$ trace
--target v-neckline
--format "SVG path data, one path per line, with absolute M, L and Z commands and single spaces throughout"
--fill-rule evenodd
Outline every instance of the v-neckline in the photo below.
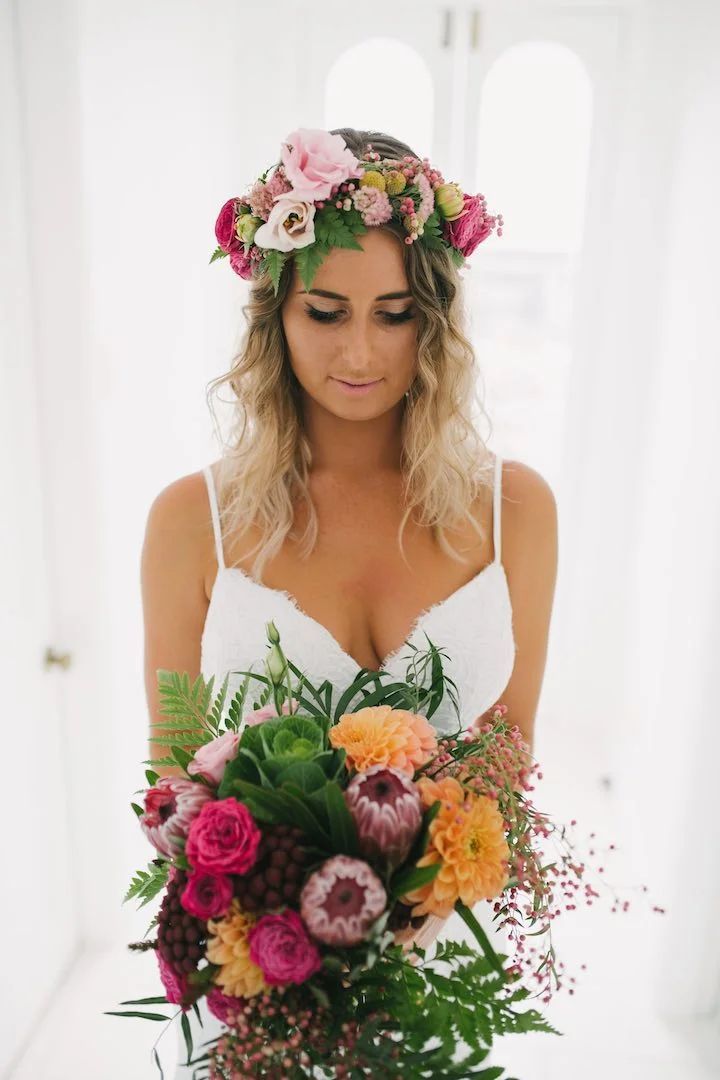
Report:
M 281 598 L 293 608 L 302 619 L 318 628 L 328 641 L 343 658 L 351 663 L 358 671 L 363 667 L 343 648 L 338 640 L 327 627 L 304 610 L 294 596 L 286 590 L 269 586 L 258 582 L 240 567 L 221 566 L 218 570 L 211 594 L 211 603 L 220 574 L 235 574 L 243 580 L 266 594 L 275 595 Z M 505 574 L 502 560 L 495 558 L 470 579 L 456 588 L 446 597 L 430 605 L 418 614 L 405 638 L 399 647 L 391 651 L 382 661 L 379 667 L 371 670 L 379 672 L 387 672 L 389 668 L 404 650 L 409 640 L 413 638 L 429 615 L 453 601 L 466 590 L 476 584 L 495 568 L 501 570 L 504 578 Z

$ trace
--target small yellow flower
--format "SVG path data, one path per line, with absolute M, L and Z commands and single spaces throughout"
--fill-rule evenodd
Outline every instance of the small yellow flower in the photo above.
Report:
M 214 982 L 228 995 L 242 997 L 252 997 L 268 988 L 262 969 L 250 959 L 247 934 L 256 921 L 257 916 L 241 909 L 238 898 L 234 897 L 229 911 L 222 919 L 208 919 L 208 941 L 206 947 L 206 956 L 209 961 L 221 967 L 214 977 Z
M 374 170 L 366 170 L 359 181 L 360 187 L 371 186 L 375 187 L 381 191 L 386 191 L 386 181 L 383 174 Z
M 458 898 L 469 908 L 482 899 L 491 899 L 501 894 L 509 879 L 509 849 L 505 836 L 504 820 L 495 801 L 484 795 L 468 794 L 454 777 L 445 777 L 437 782 L 422 776 L 417 783 L 424 805 L 428 807 L 437 800 L 441 800 L 441 807 L 430 825 L 427 851 L 417 862 L 418 867 L 442 863 L 441 868 L 433 880 L 401 897 L 402 902 L 414 905 L 412 915 L 429 913 L 445 918 L 451 914 Z
M 398 170 L 391 170 L 385 174 L 386 188 L 386 193 L 390 196 L 395 196 L 401 193 L 406 188 L 406 180 L 404 174 Z

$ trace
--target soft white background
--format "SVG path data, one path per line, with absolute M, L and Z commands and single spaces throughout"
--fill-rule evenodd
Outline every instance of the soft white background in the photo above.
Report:
M 561 563 L 534 750 L 545 768 L 535 802 L 559 820 L 579 819 L 576 839 L 587 854 L 592 830 L 607 883 L 597 906 L 565 915 L 555 926 L 555 950 L 577 981 L 574 997 L 560 990 L 547 1015 L 566 1034 L 504 1039 L 493 1056 L 520 1080 L 701 1079 L 720 1075 L 720 860 L 715 800 L 720 724 L 716 695 L 720 625 L 719 375 L 720 7 L 712 0 L 454 4 L 414 3 L 343 5 L 217 0 L 2 0 L 0 7 L 0 463 L 3 725 L 3 942 L 0 1074 L 13 1080 L 152 1078 L 151 1046 L 165 1026 L 102 1015 L 122 1000 L 160 992 L 152 956 L 128 953 L 126 943 L 141 938 L 155 908 L 120 904 L 132 874 L 149 856 L 129 805 L 143 779 L 148 720 L 143 687 L 139 557 L 148 506 L 161 487 L 218 455 L 204 389 L 228 365 L 239 334 L 245 286 L 224 263 L 208 266 L 218 208 L 278 158 L 279 140 L 297 126 L 381 128 L 397 135 L 505 217 L 504 235 L 481 246 L 465 276 L 495 450 L 537 468 L 554 487 L 559 513 Z M 157 1046 L 166 1068 L 173 1065 L 177 1021 Z M 627 914 L 610 914 L 612 886 L 632 904 Z M 44 663 L 48 647 L 68 663 Z

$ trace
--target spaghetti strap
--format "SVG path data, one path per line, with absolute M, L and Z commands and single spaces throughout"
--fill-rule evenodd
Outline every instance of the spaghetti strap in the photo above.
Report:
M 210 465 L 206 465 L 203 469 L 207 487 L 212 519 L 217 561 L 219 570 L 225 568 L 218 504 L 216 490 L 212 470 Z
M 502 457 L 496 453 L 495 458 L 494 489 L 493 508 L 493 532 L 494 562 L 499 563 L 501 560 L 501 522 L 502 502 L 501 498 L 502 492 Z

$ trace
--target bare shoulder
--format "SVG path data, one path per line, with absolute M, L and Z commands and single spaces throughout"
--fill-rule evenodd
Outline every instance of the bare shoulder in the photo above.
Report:
M 503 460 L 502 475 L 502 538 L 503 560 L 511 569 L 514 563 L 522 565 L 529 559 L 539 572 L 554 577 L 557 558 L 558 528 L 558 514 L 556 498 L 550 483 L 540 472 L 528 464 L 520 461 L 510 459 Z
M 147 518 L 143 549 L 143 565 L 150 572 L 163 570 L 161 576 L 166 579 L 169 572 L 185 573 L 192 579 L 204 581 L 213 568 L 211 562 L 213 554 L 212 523 L 206 481 L 201 469 L 172 481 L 159 491 L 151 503 Z
M 502 466 L 502 492 L 504 504 L 503 509 L 512 512 L 512 507 L 522 507 L 525 514 L 538 515 L 551 520 L 556 516 L 557 510 L 555 495 L 547 479 L 537 470 L 525 463 L 510 459 L 504 459 Z

